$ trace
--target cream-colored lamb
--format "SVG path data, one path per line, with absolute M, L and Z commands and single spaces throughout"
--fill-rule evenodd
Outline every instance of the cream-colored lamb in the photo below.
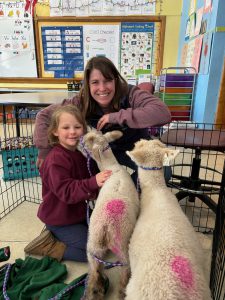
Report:
M 117 299 L 124 299 L 124 291 L 130 276 L 130 268 L 128 254 L 128 246 L 130 238 L 134 228 L 139 210 L 139 201 L 137 192 L 134 184 L 129 174 L 124 167 L 119 164 L 113 154 L 108 143 L 121 137 L 122 133 L 118 131 L 109 132 L 103 135 L 101 132 L 91 131 L 84 136 L 83 141 L 83 147 L 85 152 L 90 154 L 93 159 L 97 162 L 98 166 L 101 171 L 107 169 L 113 171 L 110 177 L 105 183 L 101 189 L 98 196 L 95 207 L 90 219 L 87 249 L 89 269 L 87 286 L 84 299 L 93 300 L 101 300 L 104 296 L 104 289 L 102 281 L 102 277 L 104 265 L 98 262 L 92 255 L 103 260 L 108 250 L 112 251 L 116 255 L 118 259 L 124 266 L 117 268 L 121 273 L 119 292 Z
M 127 153 L 138 166 L 138 173 L 140 182 L 141 192 L 140 214 L 130 241 L 129 253 L 131 268 L 131 277 L 126 290 L 126 300 L 207 300 L 211 299 L 209 286 L 204 273 L 204 268 L 203 255 L 199 241 L 193 227 L 183 212 L 175 196 L 166 186 L 162 168 L 164 159 L 172 159 L 178 154 L 179 150 L 173 150 L 168 148 L 158 140 L 141 140 L 135 144 L 134 149 Z

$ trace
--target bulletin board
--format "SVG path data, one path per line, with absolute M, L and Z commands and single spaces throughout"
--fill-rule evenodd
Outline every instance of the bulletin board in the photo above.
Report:
M 65 78 L 77 78 L 82 79 L 83 72 L 86 62 L 90 57 L 101 55 L 106 56 L 112 60 L 124 77 L 140 76 L 145 73 L 150 73 L 158 75 L 162 67 L 163 52 L 165 29 L 165 17 L 147 16 L 115 16 L 111 17 L 107 16 L 97 16 L 93 17 L 35 17 L 35 24 L 36 49 L 38 72 L 40 78 L 52 78 L 56 79 Z

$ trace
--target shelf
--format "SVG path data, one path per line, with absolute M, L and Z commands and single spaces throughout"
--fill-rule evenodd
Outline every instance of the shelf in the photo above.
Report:
M 160 91 L 159 96 L 163 101 L 169 108 L 171 112 L 172 121 L 190 121 L 192 117 L 192 110 L 194 94 L 194 90 L 196 74 L 194 72 L 193 68 L 166 68 L 161 70 L 160 79 Z

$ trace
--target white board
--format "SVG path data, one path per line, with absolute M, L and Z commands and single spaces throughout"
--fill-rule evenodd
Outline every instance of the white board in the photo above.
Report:
M 0 2 L 0 77 L 37 77 L 37 71 L 35 50 L 34 37 L 33 22 L 31 14 L 24 11 L 24 1 L 21 0 L 20 2 Z

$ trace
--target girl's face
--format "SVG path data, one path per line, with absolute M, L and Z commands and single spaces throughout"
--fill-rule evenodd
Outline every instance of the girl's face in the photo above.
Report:
M 93 69 L 90 74 L 89 83 L 90 91 L 91 95 L 95 101 L 99 104 L 99 106 L 104 108 L 109 106 L 114 96 L 115 92 L 115 79 L 106 79 L 99 70 L 95 69 Z
M 80 138 L 84 131 L 83 125 L 79 123 L 77 119 L 72 115 L 68 113 L 62 113 L 59 118 L 59 124 L 57 129 L 54 133 L 54 135 L 58 137 L 59 143 L 68 150 L 75 151 L 76 148 Z

